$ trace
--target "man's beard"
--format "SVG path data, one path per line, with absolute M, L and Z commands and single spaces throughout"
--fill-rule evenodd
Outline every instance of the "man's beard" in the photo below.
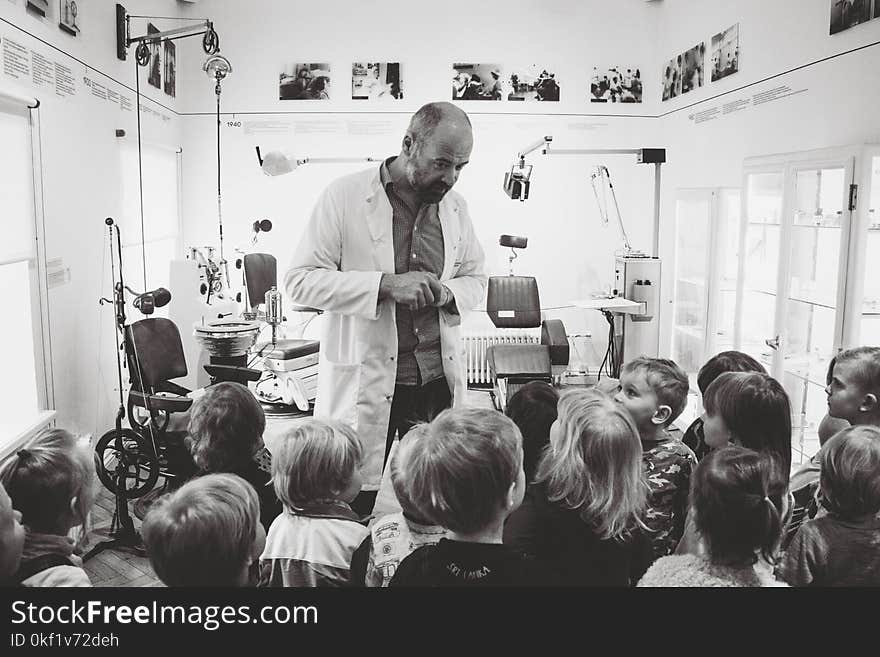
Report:
M 415 165 L 411 162 L 406 163 L 405 171 L 408 182 L 421 200 L 426 202 L 435 203 L 439 202 L 451 188 L 439 181 L 431 185 L 424 185 L 419 179 Z

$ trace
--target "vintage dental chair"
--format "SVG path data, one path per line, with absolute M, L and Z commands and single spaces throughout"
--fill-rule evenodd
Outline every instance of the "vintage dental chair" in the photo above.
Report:
M 521 387 L 531 381 L 544 381 L 551 383 L 564 372 L 569 362 L 569 345 L 562 320 L 542 320 L 537 282 L 534 277 L 513 275 L 513 260 L 517 257 L 516 249 L 526 249 L 528 238 L 503 234 L 499 241 L 500 245 L 511 249 L 509 276 L 495 276 L 488 278 L 487 313 L 496 328 L 505 329 L 541 328 L 541 344 L 498 344 L 490 346 L 487 351 L 487 359 L 493 386 L 493 401 L 497 409 L 504 412 L 509 399 Z
M 166 485 L 177 479 L 185 479 L 195 471 L 184 441 L 186 431 L 168 430 L 172 415 L 188 411 L 193 401 L 188 395 L 191 391 L 171 381 L 188 373 L 179 331 L 175 323 L 166 318 L 146 318 L 125 326 L 124 344 L 131 385 L 127 402 L 127 412 L 131 430 L 123 430 L 124 457 L 130 465 L 129 470 L 132 482 L 127 482 L 127 497 L 133 499 L 147 494 L 155 485 L 160 475 L 165 477 Z M 96 446 L 97 473 L 102 483 L 111 491 L 116 491 L 115 471 L 118 458 L 115 429 L 103 434 Z

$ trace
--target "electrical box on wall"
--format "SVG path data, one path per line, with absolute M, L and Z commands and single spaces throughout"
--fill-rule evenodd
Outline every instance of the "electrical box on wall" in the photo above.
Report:
M 657 358 L 659 351 L 659 316 L 660 294 L 661 262 L 659 258 L 617 256 L 615 260 L 615 286 L 617 294 L 627 299 L 641 303 L 644 307 L 639 313 L 620 315 L 618 333 L 622 335 L 624 362 L 641 355 Z

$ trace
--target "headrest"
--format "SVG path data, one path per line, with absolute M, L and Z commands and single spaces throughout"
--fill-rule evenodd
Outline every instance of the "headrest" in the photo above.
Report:
M 536 279 L 532 277 L 518 276 L 495 276 L 488 279 L 487 312 L 494 325 L 498 328 L 534 328 L 541 326 L 541 316 L 539 295 Z

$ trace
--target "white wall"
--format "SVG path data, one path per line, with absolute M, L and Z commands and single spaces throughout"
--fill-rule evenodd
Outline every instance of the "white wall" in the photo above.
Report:
M 111 427 L 118 401 L 111 308 L 98 306 L 98 297 L 110 295 L 110 273 L 104 217 L 118 217 L 121 205 L 121 182 L 116 128 L 124 129 L 132 140 L 136 136 L 133 51 L 127 62 L 117 61 L 115 38 L 115 3 L 102 0 L 79 0 L 77 22 L 83 31 L 74 38 L 58 29 L 58 2 L 50 1 L 51 20 L 37 18 L 26 12 L 24 0 L 0 2 L 0 38 L 9 39 L 73 69 L 77 94 L 61 98 L 52 91 L 25 80 L 15 80 L 0 71 L 0 87 L 39 97 L 42 128 L 42 149 L 47 261 L 60 261 L 68 280 L 48 291 L 55 401 L 59 426 L 82 432 L 102 433 Z M 174 114 L 175 100 L 146 84 L 146 70 L 142 70 L 141 89 L 147 99 L 153 98 L 165 107 L 145 99 L 141 104 L 157 113 L 145 112 L 142 118 L 144 140 L 169 145 L 179 144 L 179 122 Z M 131 14 L 165 15 L 178 10 L 175 0 L 129 0 L 124 3 Z M 83 78 L 92 80 L 132 100 L 132 111 L 122 111 L 118 105 L 92 95 Z M 168 25 L 156 22 L 160 30 Z
M 717 82 L 709 82 L 702 88 L 661 104 L 658 134 L 669 147 L 668 164 L 664 166 L 662 252 L 669 263 L 673 252 L 675 189 L 686 187 L 742 186 L 742 164 L 745 157 L 859 143 L 880 139 L 880 45 L 873 45 L 848 54 L 835 55 L 880 41 L 880 18 L 835 35 L 829 36 L 829 0 L 740 0 L 733 2 L 718 0 L 665 0 L 660 15 L 657 78 L 664 62 L 705 38 L 708 50 L 710 36 L 739 21 L 740 29 L 740 71 Z M 698 124 L 690 118 L 693 114 L 784 85 L 802 93 Z M 664 268 L 665 307 L 671 309 L 673 267 Z M 671 312 L 665 312 L 660 343 L 668 347 L 671 337 Z
M 336 0 L 310 5 L 306 13 L 298 4 L 260 0 L 246 4 L 205 0 L 189 10 L 189 14 L 211 17 L 220 33 L 222 53 L 232 61 L 233 72 L 223 84 L 222 105 L 223 216 L 227 258 L 234 247 L 246 245 L 254 219 L 271 219 L 276 227 L 260 243 L 285 266 L 320 191 L 336 176 L 368 165 L 311 165 L 283 177 L 267 178 L 259 171 L 254 146 L 286 149 L 300 156 L 389 156 L 397 153 L 410 115 L 425 102 L 451 98 L 452 62 L 533 63 L 554 68 L 562 90 L 560 103 L 463 102 L 474 123 L 475 145 L 470 162 L 455 188 L 467 198 L 492 274 L 507 272 L 507 252 L 496 243 L 503 232 L 529 236 L 529 247 L 516 262 L 516 272 L 536 274 L 545 308 L 583 297 L 613 281 L 612 252 L 620 244 L 614 224 L 602 228 L 589 182 L 590 166 L 604 162 L 610 167 L 632 243 L 648 252 L 651 238 L 653 167 L 635 165 L 635 158 L 535 157 L 531 198 L 522 204 L 509 200 L 500 187 L 517 151 L 549 133 L 558 148 L 621 148 L 659 145 L 654 128 L 659 84 L 654 75 L 645 77 L 645 104 L 589 104 L 589 77 L 593 66 L 626 65 L 649 71 L 654 69 L 657 7 L 638 0 L 615 2 L 563 0 L 546 4 L 532 0 L 469 2 L 454 0 L 440 4 L 388 0 L 362 5 Z M 182 71 L 186 244 L 217 243 L 214 86 L 195 66 Z M 404 100 L 377 104 L 350 100 L 350 66 L 352 61 L 401 61 Z M 278 101 L 278 75 L 286 62 L 330 62 L 332 99 L 325 101 Z M 597 366 L 605 349 L 605 321 L 597 312 L 560 312 L 570 332 L 591 330 L 595 337 L 592 358 Z M 267 120 L 280 124 L 287 134 L 257 134 Z M 471 325 L 490 325 L 484 316 L 471 319 Z M 241 127 L 229 127 L 226 121 L 241 121 Z

